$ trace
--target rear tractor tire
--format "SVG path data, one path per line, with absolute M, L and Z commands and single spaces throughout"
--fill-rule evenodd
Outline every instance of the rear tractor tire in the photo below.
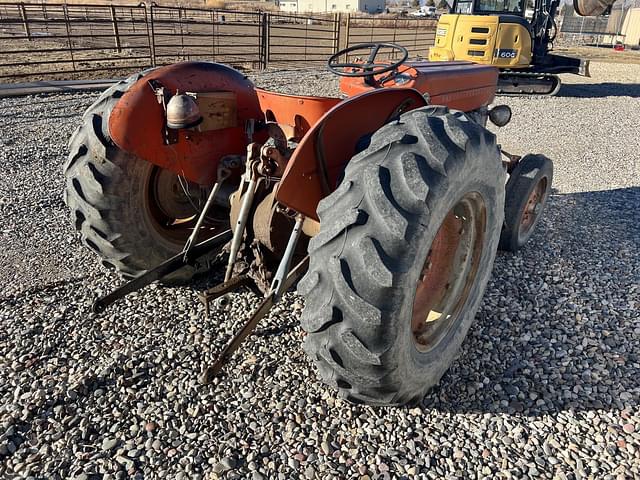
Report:
M 162 169 L 122 150 L 111 141 L 108 129 L 109 116 L 117 100 L 144 74 L 136 74 L 106 90 L 85 113 L 81 124 L 70 139 L 68 159 L 64 166 L 66 181 L 64 200 L 70 210 L 75 227 L 80 233 L 82 242 L 99 255 L 104 265 L 114 268 L 126 278 L 135 277 L 181 251 L 194 223 L 193 218 L 197 214 L 193 199 L 184 194 L 185 186 L 199 192 L 199 186 L 191 185 L 168 170 Z M 198 272 L 190 265 L 163 279 L 164 283 L 176 284 L 187 282 Z
M 551 189 L 553 177 L 553 164 L 551 160 L 543 155 L 537 154 L 531 154 L 523 157 L 513 170 L 506 185 L 505 210 L 505 219 L 499 245 L 500 250 L 515 252 L 522 248 L 533 234 L 542 217 Z
M 459 112 L 449 112 L 445 107 L 426 107 L 403 114 L 398 121 L 386 125 L 373 134 L 367 148 L 356 155 L 346 167 L 343 179 L 337 190 L 319 203 L 320 233 L 309 242 L 310 269 L 297 288 L 307 298 L 301 321 L 306 335 L 304 348 L 317 366 L 324 381 L 338 389 L 340 395 L 353 402 L 377 405 L 398 405 L 420 401 L 428 390 L 437 384 L 452 362 L 475 316 L 491 273 L 503 221 L 505 174 L 494 135 Z

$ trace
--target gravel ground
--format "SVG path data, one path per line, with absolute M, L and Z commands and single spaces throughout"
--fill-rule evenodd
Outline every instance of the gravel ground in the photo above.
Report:
M 640 478 L 640 322 L 638 311 L 640 280 L 640 136 L 640 65 L 596 64 L 593 79 L 565 86 L 559 97 L 542 99 L 499 99 L 514 107 L 514 121 L 499 133 L 502 143 L 514 153 L 541 152 L 555 159 L 555 188 L 546 217 L 529 245 L 519 255 L 500 254 L 480 312 L 455 364 L 419 407 L 375 409 L 347 404 L 317 380 L 316 372 L 301 350 L 300 299 L 289 293 L 229 365 L 226 376 L 205 388 L 196 381 L 203 360 L 212 359 L 239 319 L 258 303 L 256 296 L 235 294 L 231 306 L 206 320 L 192 289 L 150 287 L 97 316 L 88 310 L 93 297 L 121 282 L 80 245 L 62 201 L 63 180 L 61 170 L 69 135 L 96 94 L 38 96 L 0 100 L 0 443 L 0 477 L 61 478 L 403 478 L 512 478 L 623 479 Z M 257 79 L 262 86 L 295 85 L 300 72 L 283 75 L 268 73 Z M 334 80 L 318 72 L 303 93 L 324 93 L 335 87 Z

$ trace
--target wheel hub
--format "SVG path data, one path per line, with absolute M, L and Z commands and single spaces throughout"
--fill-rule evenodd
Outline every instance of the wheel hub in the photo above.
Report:
M 521 237 L 527 235 L 534 225 L 542 209 L 542 204 L 547 187 L 547 179 L 542 177 L 531 193 L 528 199 L 523 212 L 519 228 L 519 234 Z
M 414 342 L 419 351 L 428 351 L 435 347 L 457 321 L 476 277 L 481 257 L 486 223 L 486 207 L 479 193 L 471 192 L 462 197 L 449 212 L 441 224 L 433 240 L 419 279 L 415 294 L 411 324 Z
M 146 194 L 144 196 L 145 202 L 144 206 L 149 220 L 149 226 L 162 238 L 178 245 L 183 245 L 189 235 L 197 217 L 196 203 L 200 194 L 199 187 L 180 178 L 172 172 L 154 166 L 149 173 L 145 183 Z
M 193 204 L 194 200 L 191 199 L 187 193 L 191 189 L 198 188 L 198 190 L 189 193 L 193 197 L 199 196 L 199 187 L 193 185 L 184 180 L 180 179 L 175 173 L 165 169 L 157 169 L 152 175 L 150 184 L 152 197 L 159 210 L 169 219 L 173 219 L 177 221 L 191 218 L 196 214 L 196 210 Z

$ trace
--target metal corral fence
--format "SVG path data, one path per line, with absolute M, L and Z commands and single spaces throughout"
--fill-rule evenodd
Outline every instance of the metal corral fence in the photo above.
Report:
M 347 26 L 347 44 L 351 46 L 358 43 L 377 42 L 388 42 L 400 44 L 409 50 L 410 58 L 421 57 L 427 57 L 429 49 L 435 42 L 435 32 L 437 21 L 418 18 L 395 18 L 363 17 L 350 17 Z
M 211 60 L 248 69 L 262 69 L 272 66 L 303 66 L 322 63 L 337 50 L 359 43 L 374 41 L 399 43 L 407 48 L 413 56 L 426 56 L 434 41 L 435 25 L 434 20 L 353 16 L 346 14 L 320 15 L 302 15 L 146 5 L 50 4 L 0 3 L 0 81 L 21 80 L 32 78 L 75 78 L 87 76 L 89 72 L 100 72 L 115 76 L 131 71 L 187 60 Z
M 562 43 L 572 45 L 614 45 L 619 43 L 636 48 L 640 46 L 640 0 L 620 0 L 614 4 L 608 15 L 593 17 L 582 17 L 575 14 L 573 7 L 569 5 L 565 7 L 565 12 L 561 25 L 559 37 Z

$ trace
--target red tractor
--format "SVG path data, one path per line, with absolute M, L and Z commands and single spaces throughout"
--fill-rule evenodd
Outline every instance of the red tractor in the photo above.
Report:
M 96 313 L 123 296 L 153 281 L 186 282 L 225 263 L 225 282 L 200 294 L 208 310 L 210 301 L 244 286 L 265 295 L 260 306 L 229 342 L 216 363 L 204 369 L 202 380 L 208 383 L 232 353 L 285 291 L 298 282 L 298 292 L 306 299 L 301 324 L 306 333 L 303 346 L 324 379 L 350 401 L 381 405 L 397 405 L 418 400 L 440 379 L 453 360 L 476 314 L 491 272 L 497 248 L 515 251 L 528 240 L 540 219 L 551 188 L 552 162 L 542 155 L 515 156 L 502 151 L 494 134 L 484 128 L 488 119 L 500 127 L 511 119 L 508 106 L 492 106 L 499 70 L 466 62 L 407 62 L 407 50 L 395 44 L 363 44 L 339 52 L 328 60 L 328 68 L 340 77 L 344 99 L 280 94 L 256 88 L 247 78 L 230 67 L 214 63 L 186 62 L 143 72 L 111 87 L 89 108 L 70 142 L 65 199 L 83 242 L 130 281 L 94 303 Z

